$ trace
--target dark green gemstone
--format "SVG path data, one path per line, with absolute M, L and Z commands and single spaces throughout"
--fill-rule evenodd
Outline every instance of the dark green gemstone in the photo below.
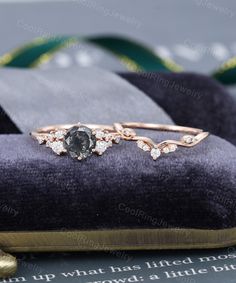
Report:
M 69 129 L 65 135 L 64 144 L 64 146 L 67 151 L 72 158 L 77 158 L 84 159 L 91 155 L 92 154 L 92 150 L 95 148 L 96 144 L 96 139 L 95 135 L 92 134 L 92 130 L 85 126 L 75 126 L 70 129 Z

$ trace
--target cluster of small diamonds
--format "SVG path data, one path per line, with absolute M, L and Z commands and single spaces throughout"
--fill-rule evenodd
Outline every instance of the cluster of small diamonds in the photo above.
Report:
M 92 131 L 92 135 L 96 137 L 96 147 L 91 151 L 99 154 L 97 155 L 102 155 L 108 148 L 112 147 L 113 143 L 118 144 L 123 137 L 127 137 L 131 138 L 135 136 L 135 132 L 131 129 L 125 128 L 121 134 L 114 132 L 114 133 L 101 129 L 96 129 Z M 67 152 L 64 146 L 64 142 L 65 136 L 67 132 L 66 130 L 55 130 L 48 133 L 38 135 L 36 138 L 40 144 L 46 144 L 46 146 L 52 149 L 57 155 L 61 155 L 63 153 Z M 165 142 L 158 144 L 153 144 L 149 142 L 144 139 L 137 140 L 137 146 L 141 149 L 146 152 L 150 152 L 151 157 L 156 160 L 163 154 L 168 154 L 176 151 L 177 145 L 173 143 L 165 143 Z M 193 144 L 196 140 L 196 137 L 192 135 L 186 135 L 182 137 L 181 141 L 187 145 Z
M 66 150 L 64 147 L 63 143 L 66 132 L 65 130 L 56 130 L 58 131 L 53 131 L 47 134 L 41 134 L 35 137 L 38 140 L 39 144 L 46 144 L 46 146 L 52 149 L 56 154 L 61 155 L 61 154 L 66 152 Z M 97 153 L 98 155 L 102 155 L 110 146 L 111 148 L 113 143 L 119 144 L 121 137 L 119 134 L 115 133 L 111 133 L 107 131 L 100 129 L 96 129 L 98 130 L 93 130 L 93 135 L 95 135 L 97 141 L 96 142 L 96 146 L 93 150 L 93 152 Z
M 144 141 L 142 140 L 138 140 L 137 142 L 137 146 L 144 151 L 150 152 L 150 154 L 153 159 L 153 160 L 157 160 L 160 157 L 162 153 L 167 154 L 173 152 L 177 149 L 177 145 L 173 144 L 168 144 L 164 146 L 162 144 L 162 147 L 158 147 L 157 145 L 152 146 L 148 144 Z
M 143 140 L 138 140 L 136 145 L 144 151 L 150 152 L 151 157 L 152 155 L 153 160 L 157 160 L 162 154 L 169 154 L 167 153 L 175 152 L 177 148 L 178 148 L 176 144 L 171 144 L 151 145 L 149 144 Z M 187 145 L 188 144 L 190 145 L 196 141 L 196 137 L 192 135 L 184 135 L 181 140 Z
M 93 130 L 93 133 L 96 137 L 96 146 L 93 150 L 93 152 L 98 153 L 96 154 L 101 155 L 110 147 L 112 147 L 113 143 L 119 144 L 118 143 L 120 142 L 121 138 L 121 136 L 115 133 L 111 133 L 107 131 L 100 129 L 96 129 L 98 130 Z
M 60 130 L 56 131 L 53 131 L 48 134 L 42 134 L 36 137 L 40 145 L 46 143 L 46 146 L 52 149 L 57 155 L 61 155 L 61 154 L 66 152 L 66 150 L 63 145 L 64 136 L 66 132 L 67 131 Z

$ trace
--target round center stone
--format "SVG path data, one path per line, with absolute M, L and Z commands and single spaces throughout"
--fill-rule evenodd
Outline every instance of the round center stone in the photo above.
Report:
M 75 126 L 70 129 L 69 129 L 65 135 L 64 142 L 64 146 L 67 151 L 70 155 L 71 157 L 75 158 L 84 159 L 91 155 L 92 154 L 92 150 L 95 148 L 96 144 L 96 139 L 95 135 L 92 134 L 92 130 L 85 126 Z

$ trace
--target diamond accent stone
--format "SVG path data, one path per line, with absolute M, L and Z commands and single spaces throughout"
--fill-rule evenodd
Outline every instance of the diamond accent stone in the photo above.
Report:
M 112 147 L 112 141 L 111 140 L 107 142 L 107 147 Z
M 103 139 L 105 137 L 105 133 L 101 130 L 97 130 L 95 133 L 96 138 L 99 139 Z
M 177 147 L 178 146 L 174 144 L 170 144 L 169 147 L 169 151 L 172 152 L 176 151 Z
M 58 139 L 64 139 L 64 136 L 66 132 L 61 130 L 57 131 L 54 133 L 55 138 Z
M 152 148 L 150 153 L 153 159 L 153 160 L 157 160 L 158 156 L 159 158 L 161 154 L 161 151 L 157 148 Z
M 142 149 L 144 144 L 145 143 L 141 140 L 138 140 L 137 142 L 137 146 Z
M 43 136 L 37 136 L 36 138 L 39 143 L 39 144 L 43 144 L 45 141 L 45 137 Z
M 116 136 L 114 140 L 115 143 L 118 144 L 120 142 L 121 138 L 120 136 Z
M 161 150 L 166 154 L 170 153 L 170 150 L 168 146 L 165 147 Z
M 150 151 L 150 147 L 146 144 L 143 146 L 143 150 L 146 151 Z
M 150 146 L 143 141 L 142 140 L 138 140 L 137 142 L 137 146 L 141 149 L 145 151 L 150 151 Z
M 136 136 L 136 134 L 134 130 L 129 128 L 124 128 L 123 131 L 122 130 L 124 136 L 128 137 L 132 137 Z
M 114 137 L 113 134 L 109 133 L 110 134 L 106 134 L 104 138 L 105 141 L 112 141 Z
M 54 133 L 49 133 L 47 136 L 47 141 L 52 142 L 55 140 L 55 136 Z
M 97 141 L 96 145 L 95 150 L 99 155 L 101 155 L 106 151 L 109 146 L 110 146 L 108 142 L 104 141 Z
M 61 141 L 54 141 L 56 142 L 52 142 L 50 145 L 51 149 L 57 154 L 59 155 L 63 153 L 64 152 L 66 152 L 65 147 L 64 149 L 63 142 Z
M 51 149 L 51 145 L 52 143 L 49 139 L 46 143 L 46 147 L 50 147 Z
M 82 126 L 75 126 L 68 130 L 64 138 L 64 147 L 72 158 L 76 158 L 80 160 L 85 159 L 92 154 L 92 152 L 96 145 L 96 138 L 91 129 L 85 126 L 80 125 Z
M 187 135 L 183 136 L 182 140 L 186 143 L 189 144 L 193 143 L 195 138 L 193 135 Z

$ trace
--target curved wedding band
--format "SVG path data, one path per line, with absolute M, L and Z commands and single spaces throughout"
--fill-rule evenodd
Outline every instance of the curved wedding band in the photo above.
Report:
M 144 123 L 127 122 L 125 123 L 115 123 L 112 125 L 80 124 L 81 123 L 73 124 L 47 126 L 39 129 L 31 133 L 31 136 L 37 139 L 40 144 L 46 144 L 46 146 L 51 148 L 56 154 L 60 155 L 67 152 L 72 157 L 81 160 L 85 159 L 93 153 L 101 155 L 114 144 L 118 144 L 120 140 L 129 141 L 136 141 L 138 147 L 145 151 L 149 152 L 154 161 L 163 154 L 174 152 L 178 146 L 183 147 L 192 147 L 196 145 L 206 138 L 210 134 L 200 129 L 180 126 Z M 180 140 L 167 140 L 157 143 L 147 137 L 137 135 L 134 129 L 144 129 L 182 133 L 184 134 Z

